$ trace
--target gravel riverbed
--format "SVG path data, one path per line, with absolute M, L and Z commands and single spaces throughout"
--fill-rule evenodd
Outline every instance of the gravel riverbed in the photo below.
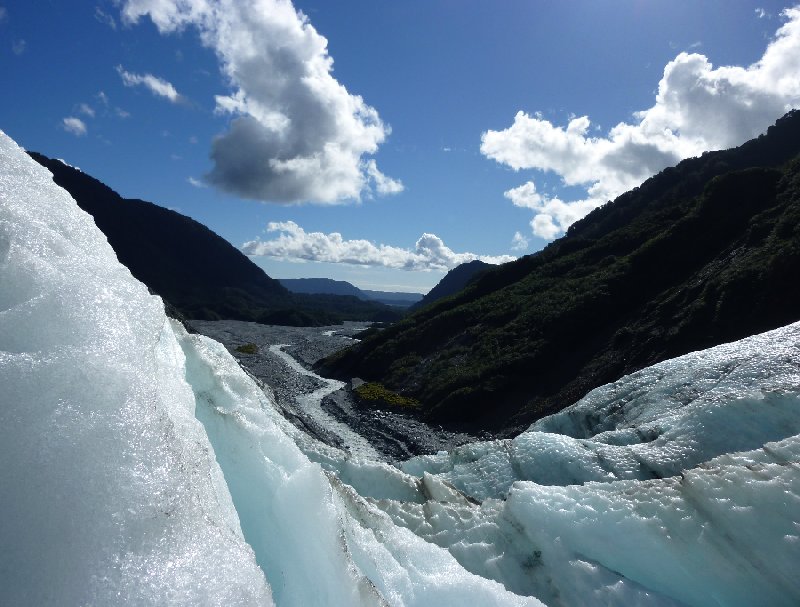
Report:
M 369 323 L 350 322 L 330 327 L 291 327 L 266 325 L 250 322 L 224 320 L 220 321 L 189 321 L 193 329 L 224 344 L 245 369 L 271 389 L 281 413 L 299 428 L 330 445 L 365 455 L 377 453 L 380 458 L 393 464 L 415 455 L 427 454 L 450 449 L 479 438 L 469 434 L 451 431 L 424 423 L 411 414 L 360 406 L 355 401 L 347 385 L 333 391 L 318 403 L 310 402 L 308 396 L 328 386 L 334 388 L 332 381 L 309 372 L 315 362 L 353 343 L 352 336 L 368 327 Z M 243 354 L 235 349 L 246 344 L 255 344 L 259 350 L 253 354 Z M 292 357 L 300 365 L 295 369 L 277 350 Z M 345 424 L 356 436 L 342 428 L 339 423 Z

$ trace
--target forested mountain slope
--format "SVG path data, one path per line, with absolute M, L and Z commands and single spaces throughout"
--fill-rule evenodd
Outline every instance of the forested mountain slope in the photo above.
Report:
M 479 260 L 463 263 L 452 269 L 417 303 L 411 309 L 420 309 L 441 299 L 452 295 L 462 290 L 479 274 L 492 266 L 489 264 Z
M 576 223 L 567 234 L 538 253 L 487 271 L 458 295 L 428 307 L 321 364 L 324 372 L 347 378 L 355 376 L 378 382 L 421 401 L 424 414 L 430 419 L 513 434 L 540 417 L 566 407 L 592 388 L 662 360 L 774 328 L 800 319 L 800 159 L 800 112 L 792 111 L 765 134 L 735 149 L 708 153 L 665 170 Z

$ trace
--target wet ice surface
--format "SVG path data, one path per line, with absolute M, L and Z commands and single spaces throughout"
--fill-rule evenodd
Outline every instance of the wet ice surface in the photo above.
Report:
M 237 321 L 191 321 L 192 327 L 199 332 L 223 343 L 246 369 L 270 388 L 283 412 L 293 423 L 329 445 L 345 449 L 354 447 L 353 442 L 361 444 L 362 436 L 377 453 L 371 453 L 373 457 L 396 463 L 416 455 L 447 450 L 477 439 L 469 434 L 449 431 L 437 426 L 431 426 L 417 419 L 413 415 L 387 410 L 357 407 L 347 390 L 334 391 L 321 401 L 323 416 L 317 413 L 317 403 L 308 401 L 305 396 L 324 387 L 330 380 L 314 378 L 308 375 L 310 367 L 319 360 L 353 343 L 353 336 L 368 327 L 369 323 L 350 322 L 332 327 L 290 327 L 262 325 L 257 323 Z M 256 354 L 243 354 L 236 352 L 236 347 L 252 342 L 260 348 Z M 289 344 L 280 349 L 305 367 L 306 371 L 300 370 L 275 350 L 276 346 Z M 331 431 L 339 424 L 346 424 L 353 432 Z M 352 432 L 359 436 L 354 442 Z
M 0 604 L 5 605 L 418 605 L 676 606 L 795 606 L 800 604 L 800 351 L 800 323 L 660 364 L 597 389 L 560 414 L 544 419 L 514 440 L 473 443 L 445 453 L 413 458 L 399 467 L 332 446 L 287 419 L 268 386 L 248 375 L 223 345 L 165 318 L 160 301 L 129 275 L 92 222 L 44 171 L 0 132 L 0 511 Z M 290 369 L 276 355 L 267 368 L 287 396 L 319 390 L 327 381 Z M 296 357 L 308 362 L 324 348 L 317 339 L 296 346 Z

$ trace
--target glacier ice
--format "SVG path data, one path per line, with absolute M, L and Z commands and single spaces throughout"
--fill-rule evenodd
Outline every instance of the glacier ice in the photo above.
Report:
M 280 416 L 267 388 L 246 374 L 224 347 L 165 318 L 162 305 L 122 267 L 89 216 L 5 135 L 0 134 L 0 454 L 0 509 L 0 604 L 337 605 L 800 605 L 800 324 L 661 363 L 598 389 L 562 412 L 544 419 L 513 440 L 483 442 L 405 462 L 398 468 L 372 458 L 367 447 L 342 452 L 307 435 Z
M 250 546 L 244 541 L 235 509 L 202 425 L 194 418 L 195 396 L 183 378 L 183 355 L 159 301 L 122 266 L 88 214 L 81 212 L 67 193 L 53 184 L 51 175 L 0 132 L 0 383 L 2 390 L 0 413 L 0 513 L 0 605 L 216 604 L 271 604 L 270 592 Z

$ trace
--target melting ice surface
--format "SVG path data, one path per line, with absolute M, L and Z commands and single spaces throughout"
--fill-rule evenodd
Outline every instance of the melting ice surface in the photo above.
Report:
M 800 324 L 665 362 L 598 389 L 565 411 L 543 420 L 514 440 L 477 443 L 446 453 L 413 459 L 398 468 L 318 443 L 284 420 L 275 410 L 269 393 L 243 372 L 225 348 L 166 319 L 161 304 L 120 264 L 89 216 L 8 138 L 0 134 L 0 509 L 0 605 L 22 605 L 554 605 L 800 605 Z

